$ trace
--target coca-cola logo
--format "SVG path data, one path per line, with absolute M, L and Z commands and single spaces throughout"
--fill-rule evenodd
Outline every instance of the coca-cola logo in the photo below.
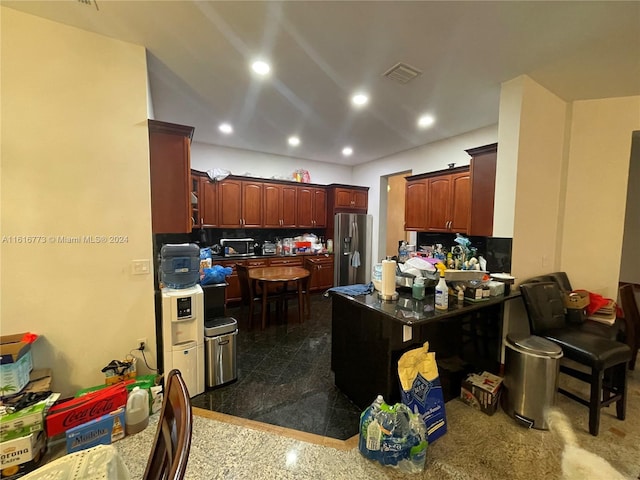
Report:
M 96 401 L 96 402 L 83 408 L 78 408 L 69 413 L 64 419 L 62 423 L 64 427 L 69 428 L 106 414 L 109 413 L 115 409 L 113 403 L 113 398 L 109 398 Z

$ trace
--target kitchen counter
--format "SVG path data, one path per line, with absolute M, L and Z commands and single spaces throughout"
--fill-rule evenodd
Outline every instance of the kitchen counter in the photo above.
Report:
M 228 256 L 212 255 L 212 262 L 216 262 L 228 260 L 251 260 L 260 259 L 283 258 L 294 258 L 298 257 L 319 256 L 333 256 L 333 253 L 301 253 L 294 255 L 263 255 L 241 256 Z
M 409 293 L 400 292 L 398 301 L 381 301 L 376 293 L 370 295 L 352 296 L 336 293 L 332 294 L 332 328 L 331 367 L 335 374 L 335 384 L 360 408 L 365 408 L 381 393 L 389 404 L 401 401 L 397 371 L 398 358 L 406 351 L 421 347 L 425 342 L 429 342 L 429 350 L 435 352 L 445 401 L 459 396 L 461 382 L 469 372 L 489 371 L 497 374 L 500 370 L 500 358 L 502 342 L 502 325 L 504 302 L 521 296 L 517 291 L 505 296 L 492 297 L 482 302 L 464 302 L 460 305 L 455 297 L 449 297 L 449 310 L 441 312 L 434 309 L 434 294 L 428 295 L 421 301 L 414 300 Z
M 514 291 L 506 296 L 502 295 L 475 302 L 466 299 L 459 303 L 456 297 L 450 296 L 448 303 L 449 307 L 446 311 L 436 310 L 434 306 L 435 294 L 427 294 L 423 300 L 412 299 L 411 291 L 398 291 L 399 297 L 397 301 L 389 301 L 381 300 L 377 292 L 369 295 L 352 296 L 335 293 L 333 295 L 342 295 L 351 301 L 368 309 L 385 315 L 392 321 L 408 325 L 417 325 L 429 322 L 440 321 L 486 308 L 520 296 L 520 291 Z

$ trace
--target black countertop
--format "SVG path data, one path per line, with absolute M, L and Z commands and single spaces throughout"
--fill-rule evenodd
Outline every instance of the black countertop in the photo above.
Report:
M 290 255 L 263 255 L 241 256 L 229 256 L 211 255 L 212 262 L 229 261 L 227 260 L 235 261 L 250 260 L 261 259 L 284 258 L 309 257 L 324 256 L 329 257 L 335 255 L 332 253 L 300 253 L 302 254 Z
M 417 300 L 412 297 L 411 293 L 403 291 L 398 291 L 399 297 L 397 301 L 387 301 L 380 298 L 377 292 L 367 295 L 351 296 L 332 291 L 332 295 L 340 295 L 362 306 L 383 314 L 393 320 L 406 325 L 415 325 L 440 321 L 457 316 L 493 305 L 497 305 L 511 299 L 520 297 L 520 292 L 516 290 L 506 295 L 495 296 L 485 300 L 472 302 L 466 299 L 462 302 L 458 301 L 456 297 L 450 296 L 448 304 L 449 308 L 445 311 L 441 311 L 434 308 L 435 294 L 427 294 L 423 300 Z

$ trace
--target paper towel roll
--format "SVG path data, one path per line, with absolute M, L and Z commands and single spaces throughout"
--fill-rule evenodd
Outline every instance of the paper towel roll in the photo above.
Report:
M 396 262 L 392 260 L 383 260 L 382 263 L 382 292 L 381 292 L 383 296 L 392 296 L 395 292 L 396 278 Z

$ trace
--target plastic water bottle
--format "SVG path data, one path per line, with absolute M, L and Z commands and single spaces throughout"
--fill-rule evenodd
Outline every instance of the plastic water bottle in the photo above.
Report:
M 147 427 L 149 420 L 149 401 L 147 389 L 141 389 L 135 386 L 128 396 L 125 412 L 125 430 L 127 435 L 135 434 L 143 430 Z

